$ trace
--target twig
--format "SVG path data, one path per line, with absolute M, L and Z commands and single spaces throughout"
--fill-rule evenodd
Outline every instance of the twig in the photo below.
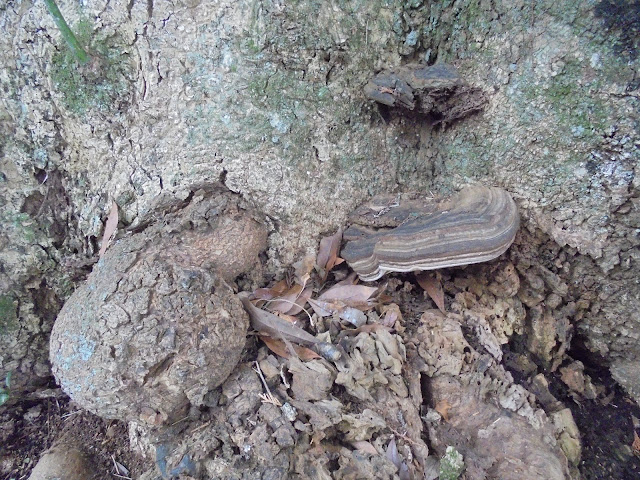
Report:
M 115 459 L 115 457 L 112 453 L 111 458 L 113 462 L 115 471 L 118 472 L 120 471 L 118 464 Z M 117 473 L 113 473 L 111 474 L 115 476 L 121 478 L 132 480 L 132 477 L 121 475 Z M 127 469 L 123 465 L 124 470 L 127 470 L 126 473 L 129 473 Z
M 258 394 L 261 399 L 263 403 L 267 403 L 272 404 L 278 407 L 282 406 L 281 402 L 276 398 L 267 394 L 261 393 L 263 394 Z
M 365 29 L 365 45 L 368 45 L 368 30 L 369 20 L 368 17 L 366 22 Z
M 393 202 L 394 203 L 390 203 L 385 206 L 372 217 L 377 218 L 387 213 L 393 208 L 400 206 L 400 194 L 398 194 L 395 198 Z
M 209 420 L 209 421 L 193 429 L 190 433 L 191 434 L 192 434 L 205 428 L 211 424 L 211 420 Z
M 62 415 L 61 418 L 71 417 L 70 416 L 83 412 L 82 411 L 82 410 L 78 410 Z
M 65 395 L 59 387 L 54 389 L 46 389 L 30 393 L 24 396 L 24 398 L 29 400 L 38 399 L 38 400 L 45 399 L 55 398 L 57 402 L 57 397 L 62 397 Z
M 272 394 L 264 377 L 258 362 L 255 360 L 255 366 L 254 370 L 259 376 L 267 392 L 259 395 L 264 403 L 270 403 L 276 406 L 281 407 L 282 403 Z
M 409 437 L 405 434 L 407 433 L 403 434 L 392 428 L 390 428 L 391 432 L 400 438 L 409 443 L 413 445 L 420 445 Z
M 286 379 L 286 378 L 283 371 L 284 365 L 281 365 L 280 370 L 280 376 L 282 380 L 284 386 L 288 389 L 290 388 L 290 385 Z
M 186 416 L 178 420 L 171 424 L 171 426 L 173 426 L 188 419 L 190 417 Z
M 302 306 L 295 302 L 287 299 L 281 298 L 274 298 L 265 302 L 264 307 L 268 306 L 270 302 L 278 302 L 283 301 L 281 302 L 289 303 L 302 309 L 307 315 L 311 323 L 312 321 L 312 317 L 308 310 L 307 310 Z

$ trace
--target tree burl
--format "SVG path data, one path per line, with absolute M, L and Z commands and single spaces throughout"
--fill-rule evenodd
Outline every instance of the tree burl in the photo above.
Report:
M 263 226 L 236 208 L 230 216 L 228 207 L 206 208 L 203 222 L 184 221 L 187 215 L 120 240 L 107 251 L 88 278 L 67 301 L 56 320 L 51 336 L 50 358 L 54 374 L 65 392 L 81 406 L 102 417 L 158 425 L 181 418 L 190 405 L 202 405 L 206 394 L 225 380 L 240 359 L 248 326 L 248 317 L 227 281 L 255 266 L 260 252 L 266 245 L 266 232 Z M 231 270 L 222 268 L 225 258 L 230 258 Z M 200 206 L 190 210 L 191 216 L 201 210 Z

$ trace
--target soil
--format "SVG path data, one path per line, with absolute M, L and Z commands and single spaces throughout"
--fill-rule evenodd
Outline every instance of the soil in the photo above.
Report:
M 571 410 L 577 425 L 582 435 L 583 453 L 580 470 L 585 480 L 593 480 L 606 478 L 613 479 L 631 479 L 640 477 L 640 458 L 632 453 L 630 448 L 634 438 L 632 416 L 637 418 L 640 414 L 640 409 L 629 396 L 624 394 L 621 388 L 609 377 L 602 381 L 613 394 L 613 398 L 609 404 L 604 405 L 597 401 L 585 400 L 579 404 L 567 399 L 566 404 Z
M 85 452 L 90 455 L 97 472 L 101 472 L 100 478 L 115 478 L 114 460 L 126 467 L 130 471 L 130 478 L 138 478 L 151 464 L 150 459 L 144 460 L 131 451 L 127 426 L 122 422 L 103 419 L 81 409 L 60 391 L 60 398 L 50 398 L 35 400 L 23 400 L 10 405 L 0 415 L 0 430 L 2 437 L 2 445 L 0 461 L 0 479 L 5 480 L 27 479 L 42 453 L 60 439 L 72 439 L 73 443 L 82 445 Z
M 640 418 L 640 408 L 611 377 L 608 370 L 594 364 L 585 363 L 585 371 L 596 383 L 605 386 L 604 399 L 588 400 L 575 400 L 566 386 L 560 380 L 558 375 L 554 375 L 550 390 L 571 409 L 575 421 L 582 435 L 582 458 L 579 470 L 585 480 L 593 480 L 606 478 L 615 479 L 623 479 L 640 478 L 640 456 L 630 448 L 634 440 L 634 418 Z M 576 348 L 570 352 L 578 358 L 583 358 L 582 352 Z M 640 433 L 640 429 L 636 428 L 636 433 Z
M 608 369 L 596 363 L 586 353 L 582 339 L 578 336 L 566 358 L 566 363 L 575 359 L 585 363 L 585 374 L 590 376 L 595 385 L 603 386 L 603 393 L 595 400 L 581 398 L 573 392 L 562 382 L 560 374 L 556 372 L 548 376 L 550 392 L 567 407 L 571 410 L 574 419 L 581 434 L 582 452 L 581 461 L 578 467 L 583 480 L 599 480 L 605 478 L 614 480 L 637 478 L 640 474 L 640 454 L 632 449 L 634 438 L 634 418 L 640 418 L 640 409 L 632 397 L 625 392 L 613 379 Z M 525 385 L 528 378 L 513 370 L 511 372 L 519 383 Z M 640 433 L 639 425 L 636 421 L 635 433 Z

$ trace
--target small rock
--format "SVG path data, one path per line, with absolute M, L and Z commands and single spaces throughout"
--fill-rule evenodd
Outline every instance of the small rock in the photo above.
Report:
M 537 305 L 545 299 L 544 290 L 544 280 L 530 271 L 527 271 L 525 275 L 525 281 L 521 283 L 521 287 L 518 293 L 518 298 L 527 306 L 531 308 Z
M 1 456 L 0 457 L 0 473 L 4 474 L 8 474 L 14 469 L 16 462 L 16 458 L 10 455 L 6 454 Z
M 375 433 L 382 429 L 387 428 L 385 420 L 375 412 L 369 409 L 364 409 L 360 414 L 343 414 L 342 421 L 338 426 L 339 430 L 344 433 L 344 439 L 347 441 L 357 441 L 370 440 Z
M 520 280 L 513 263 L 507 263 L 495 273 L 494 281 L 488 286 L 489 291 L 494 295 L 500 298 L 507 298 L 515 296 L 520 288 Z
M 293 375 L 292 386 L 293 396 L 299 400 L 321 400 L 327 397 L 333 385 L 335 378 L 335 374 L 331 371 L 319 360 L 310 361 L 304 363 L 297 359 L 292 357 L 289 361 L 289 372 Z
M 554 309 L 561 305 L 562 301 L 562 297 L 555 293 L 551 293 L 545 300 L 546 306 L 552 309 Z
M 581 361 L 576 361 L 567 366 L 560 368 L 561 380 L 573 391 L 582 394 L 585 392 L 585 386 L 586 384 L 584 372 L 584 366 Z
M 42 410 L 42 405 L 39 404 L 31 408 L 25 413 L 24 417 L 23 417 L 26 422 L 31 423 L 35 421 L 40 415 Z
M 260 368 L 266 380 L 268 381 L 280 375 L 280 368 L 277 359 L 271 355 L 264 359 L 259 362 Z
M 297 410 L 289 403 L 287 402 L 282 405 L 281 410 L 281 411 L 284 416 L 288 421 L 293 422 L 296 420 L 297 414 Z
M 54 445 L 44 453 L 32 471 L 29 480 L 87 480 L 102 478 L 93 468 L 94 462 L 89 458 L 87 454 L 75 447 L 63 443 Z
M 581 447 L 580 433 L 571 413 L 570 409 L 566 408 L 552 414 L 550 414 L 557 431 L 561 432 L 558 438 L 558 442 L 560 447 L 567 458 L 576 467 L 579 463 L 581 455 Z
M 560 410 L 564 407 L 562 403 L 556 399 L 550 391 L 548 382 L 543 374 L 539 374 L 532 378 L 529 390 L 536 395 L 537 400 L 541 403 L 547 412 L 552 412 Z

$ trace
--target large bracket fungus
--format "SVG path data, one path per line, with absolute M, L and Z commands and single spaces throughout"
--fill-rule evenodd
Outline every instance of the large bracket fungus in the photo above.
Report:
M 507 250 L 513 241 L 519 226 L 519 215 L 515 203 L 507 192 L 499 188 L 479 186 L 468 186 L 456 195 L 440 202 L 421 199 L 402 206 L 399 202 L 382 207 L 377 211 L 369 207 L 370 218 L 379 224 L 384 219 L 388 220 L 385 226 L 397 226 L 393 229 L 374 230 L 353 226 L 345 232 L 345 238 L 350 240 L 340 254 L 358 274 L 362 280 L 373 281 L 388 272 L 405 272 L 435 269 L 483 262 L 496 258 Z M 365 206 L 363 217 L 368 213 Z

